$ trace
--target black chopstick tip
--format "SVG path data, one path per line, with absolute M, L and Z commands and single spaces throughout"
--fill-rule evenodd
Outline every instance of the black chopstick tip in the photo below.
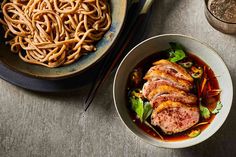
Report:
M 84 110 L 86 112 L 92 103 L 94 99 L 95 95 L 90 95 L 84 104 L 85 107 Z
M 84 110 L 85 113 L 88 109 L 90 105 L 86 105 L 85 109 Z

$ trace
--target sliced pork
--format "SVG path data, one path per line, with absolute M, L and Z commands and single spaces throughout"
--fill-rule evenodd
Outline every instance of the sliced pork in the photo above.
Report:
M 153 90 L 157 88 L 159 86 L 163 85 L 167 85 L 172 86 L 181 90 L 187 91 L 191 90 L 188 87 L 179 85 L 180 84 L 174 84 L 173 82 L 166 80 L 161 79 L 161 80 L 148 81 L 145 83 L 144 83 L 142 91 L 143 91 L 144 98 L 145 96 L 147 99 L 148 94 Z
M 160 95 L 154 97 L 150 102 L 153 108 L 156 108 L 160 103 L 170 100 L 176 102 L 180 102 L 186 104 L 192 105 L 192 106 L 196 105 L 197 101 L 197 97 L 196 96 L 192 94 L 178 93 L 172 93 L 168 94 L 164 94 Z
M 154 89 L 148 94 L 147 98 L 148 100 L 152 100 L 155 96 L 159 96 L 163 94 L 179 93 L 182 93 L 180 94 L 186 95 L 186 93 L 182 90 L 180 90 L 174 87 L 167 85 L 159 85 L 161 86 L 157 86 L 159 87 Z
M 144 78 L 145 80 L 150 81 L 161 80 L 165 80 L 171 82 L 172 84 L 176 84 L 176 86 L 182 86 L 180 87 L 185 88 L 189 90 L 192 88 L 192 83 L 183 79 L 177 78 L 174 76 L 165 72 L 159 70 L 152 67 L 147 73 Z
M 153 63 L 156 66 L 152 67 L 161 71 L 163 71 L 172 75 L 180 79 L 183 79 L 188 81 L 193 82 L 193 79 L 185 69 L 181 66 L 175 63 L 173 63 L 167 60 L 162 59 L 162 60 L 157 61 Z
M 178 133 L 184 131 L 188 129 L 194 125 L 199 122 L 199 110 L 196 106 L 197 102 L 197 97 L 189 92 L 193 86 L 193 79 L 184 68 L 179 65 L 175 63 L 170 62 L 166 60 L 160 60 L 155 62 L 153 67 L 149 69 L 144 78 L 147 82 L 143 85 L 142 93 L 145 98 L 148 99 L 154 110 L 153 111 L 151 117 L 151 122 L 154 126 L 158 126 L 167 134 L 171 134 Z
M 169 101 L 167 101 L 162 103 L 157 107 L 156 107 L 152 113 L 151 117 L 151 121 L 152 125 L 157 126 L 159 126 L 162 130 L 164 132 L 167 134 L 172 134 L 181 132 L 186 130 L 198 123 L 200 115 L 199 114 L 199 109 L 196 107 L 183 104 L 184 103 Z

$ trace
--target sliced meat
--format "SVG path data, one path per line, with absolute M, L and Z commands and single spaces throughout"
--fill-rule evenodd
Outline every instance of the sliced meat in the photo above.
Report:
M 188 93 L 184 94 L 182 91 L 181 93 L 177 92 L 177 93 L 164 94 L 156 96 L 154 96 L 154 98 L 150 101 L 150 105 L 151 104 L 153 108 L 155 108 L 161 104 L 163 102 L 170 100 L 176 102 L 181 102 L 185 104 L 196 105 L 197 101 L 197 97 L 195 95 L 191 94 L 186 94 Z
M 180 90 L 174 87 L 166 85 L 159 85 L 161 86 L 157 86 L 159 87 L 154 89 L 148 94 L 147 98 L 150 102 L 154 97 L 159 96 L 163 94 L 179 93 L 183 93 L 181 94 L 186 95 L 186 93 L 182 90 Z
M 167 60 L 162 59 L 162 60 L 157 61 L 152 64 L 156 65 L 152 68 L 157 69 L 159 69 L 157 70 L 163 71 L 172 75 L 178 78 L 183 79 L 188 81 L 193 82 L 193 79 L 183 67 L 175 63 L 171 62 Z
M 190 128 L 196 124 L 197 123 L 198 123 L 200 115 L 199 114 L 199 110 L 197 107 L 193 107 L 188 105 L 182 104 L 184 103 L 170 101 L 166 101 L 166 102 L 161 103 L 158 107 L 153 110 L 151 117 L 151 121 L 152 125 L 157 126 L 158 126 L 167 134 L 172 134 L 181 132 L 186 130 Z
M 154 110 L 153 111 L 151 117 L 151 122 L 153 126 L 158 126 L 167 134 L 172 134 L 184 131 L 188 129 L 194 125 L 199 122 L 199 109 L 193 104 L 197 104 L 197 97 L 189 92 L 193 85 L 193 78 L 188 74 L 186 70 L 176 63 L 172 63 L 166 60 L 160 60 L 155 62 L 153 67 L 150 68 L 144 78 L 147 82 L 143 86 L 142 92 L 145 98 L 149 100 Z
M 153 70 L 153 68 L 151 68 L 147 73 L 144 78 L 144 79 L 149 81 L 162 80 L 166 80 L 177 86 L 180 86 L 181 88 L 185 88 L 189 90 L 192 88 L 192 83 L 188 81 L 178 78 L 175 77 L 165 72 L 163 72 L 159 70 Z
M 162 80 L 146 81 L 148 82 L 144 83 L 143 87 L 142 92 L 145 98 L 147 98 L 148 94 L 153 90 L 157 88 L 159 87 L 157 86 L 166 85 L 172 86 L 181 90 L 184 90 L 186 92 L 190 90 L 185 86 L 182 86 L 178 84 L 174 84 L 174 83 L 168 80 L 163 80 L 162 78 Z

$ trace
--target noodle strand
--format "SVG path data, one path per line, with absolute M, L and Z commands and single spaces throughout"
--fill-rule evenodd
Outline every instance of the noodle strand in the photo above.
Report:
M 31 64 L 36 64 L 52 68 L 70 64 L 79 59 L 83 54 L 95 51 L 96 49 L 95 45 L 97 41 L 101 39 L 111 26 L 111 18 L 107 0 L 8 0 L 4 0 L 1 4 L 3 19 L 0 19 L 0 23 L 2 23 L 5 30 L 5 38 L 9 38 L 11 39 L 8 43 L 11 47 L 11 51 L 18 54 L 22 60 Z

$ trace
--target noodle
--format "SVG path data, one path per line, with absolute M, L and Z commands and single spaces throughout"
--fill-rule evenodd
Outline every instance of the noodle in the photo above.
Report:
M 41 65 L 52 68 L 73 63 L 82 55 L 86 53 L 96 51 L 95 43 L 101 39 L 111 26 L 111 19 L 109 9 L 107 4 L 107 0 L 8 0 L 10 1 L 4 0 L 1 5 L 3 15 L 3 19 L 0 19 L 0 23 L 2 23 L 5 29 L 5 38 L 11 37 L 12 39 L 8 42 L 11 46 L 11 51 L 17 53 L 22 60 L 29 63 Z

